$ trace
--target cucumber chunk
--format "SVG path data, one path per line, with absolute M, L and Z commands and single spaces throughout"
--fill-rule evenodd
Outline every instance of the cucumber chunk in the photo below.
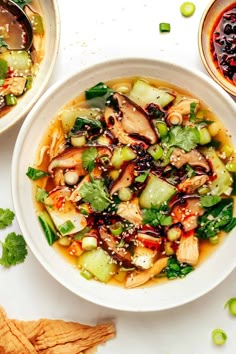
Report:
M 49 214 L 44 210 L 45 211 L 40 212 L 40 214 L 38 216 L 39 221 L 45 234 L 47 240 L 49 244 L 50 245 L 51 245 L 56 241 L 57 237 L 58 239 L 56 229 L 51 218 Z
M 103 249 L 99 248 L 93 250 L 84 252 L 78 259 L 78 264 L 77 262 L 78 267 L 83 269 L 91 273 L 100 281 L 104 283 L 107 283 L 112 277 L 115 273 L 117 268 L 116 264 L 112 263 L 112 259 L 111 258 Z
M 227 171 L 226 167 L 222 161 L 217 154 L 214 148 L 210 147 L 211 148 L 204 148 L 202 151 L 205 156 L 211 163 L 212 168 L 216 177 L 208 186 L 212 195 L 220 195 L 226 193 L 232 185 L 233 181 L 231 174 Z
M 30 56 L 28 52 L 23 50 L 21 51 L 7 51 L 5 52 L 0 54 L 0 59 L 2 59 L 6 61 L 8 65 L 8 67 L 10 67 L 15 71 L 18 73 L 22 73 L 26 74 L 26 72 L 30 71 L 32 67 L 32 61 Z
M 168 90 L 164 88 L 157 88 L 148 84 L 148 83 L 142 80 L 136 80 L 129 94 L 129 98 L 140 106 L 145 107 L 147 104 L 154 103 L 160 106 L 160 107 L 164 107 L 168 104 L 175 99 L 175 95 L 170 92 L 166 91 Z
M 146 208 L 157 207 L 164 203 L 164 202 L 168 202 L 171 197 L 176 193 L 177 189 L 172 185 L 160 178 L 152 174 L 150 174 L 148 178 L 148 182 L 146 186 L 142 192 L 140 196 L 139 202 L 141 208 Z

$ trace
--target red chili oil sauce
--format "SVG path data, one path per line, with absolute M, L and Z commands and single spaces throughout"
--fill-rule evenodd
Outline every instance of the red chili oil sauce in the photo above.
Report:
M 234 3 L 222 11 L 222 12 L 218 17 L 213 27 L 210 39 L 210 47 L 214 62 L 216 67 L 222 75 L 234 85 L 236 85 L 236 1 Z

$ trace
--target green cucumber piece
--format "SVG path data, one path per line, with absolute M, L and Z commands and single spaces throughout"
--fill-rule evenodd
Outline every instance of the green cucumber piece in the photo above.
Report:
M 164 107 L 175 99 L 175 97 L 173 93 L 167 91 L 167 89 L 163 88 L 157 88 L 153 86 L 142 80 L 136 80 L 129 94 L 129 98 L 140 106 L 145 107 L 147 104 L 154 103 L 160 106 L 160 107 Z
M 172 185 L 160 178 L 152 174 L 150 174 L 148 178 L 148 181 L 146 186 L 142 192 L 139 199 L 139 203 L 141 208 L 146 208 L 157 207 L 164 203 L 169 201 L 172 196 L 177 192 L 177 189 Z
M 58 239 L 56 229 L 51 218 L 49 214 L 44 210 L 45 211 L 40 212 L 40 213 L 38 216 L 39 221 L 45 234 L 47 240 L 49 244 L 50 245 L 51 245 Z
M 84 252 L 78 259 L 78 264 L 77 262 L 78 267 L 91 273 L 100 281 L 104 283 L 110 282 L 109 281 L 115 273 L 117 268 L 116 264 L 112 263 L 112 259 L 103 249 L 99 248 L 93 250 Z
M 205 148 L 201 151 L 207 159 L 211 162 L 211 164 L 213 171 L 216 176 L 216 177 L 208 186 L 212 195 L 216 195 L 220 196 L 222 194 L 227 193 L 227 192 L 231 186 L 232 188 L 233 180 L 231 174 L 227 171 L 226 167 L 222 161 L 217 154 L 214 148 L 210 147 L 211 148 Z
M 19 72 L 23 72 L 25 74 L 28 72 L 26 71 L 30 71 L 32 67 L 32 61 L 30 55 L 27 51 L 21 50 L 23 51 L 7 51 L 0 54 L 0 59 L 2 59 L 6 61 L 8 65 L 8 67 L 10 67 L 15 71 Z

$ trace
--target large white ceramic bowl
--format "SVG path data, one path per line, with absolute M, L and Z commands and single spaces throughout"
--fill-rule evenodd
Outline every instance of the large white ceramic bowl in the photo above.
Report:
M 35 104 L 45 89 L 54 68 L 58 52 L 59 47 L 60 33 L 60 23 L 59 10 L 58 5 L 56 0 L 48 0 L 46 1 L 40 1 L 40 6 L 42 10 L 43 19 L 45 28 L 45 52 L 44 57 L 39 67 L 39 71 L 34 81 L 31 89 L 27 92 L 24 95 L 12 109 L 6 114 L 0 118 L 0 134 L 4 132 L 26 116 L 29 111 Z
M 165 62 L 145 59 L 130 59 L 111 61 L 99 64 L 80 72 L 63 82 L 54 84 L 39 100 L 27 117 L 23 124 L 15 146 L 12 165 L 12 192 L 15 211 L 20 227 L 28 245 L 34 254 L 47 271 L 65 287 L 81 297 L 99 305 L 115 309 L 129 311 L 154 311 L 172 308 L 191 301 L 201 296 L 214 288 L 233 270 L 236 264 L 236 238 L 232 231 L 215 252 L 184 279 L 169 281 L 161 285 L 128 290 L 123 288 L 85 280 L 76 269 L 52 248 L 48 244 L 36 216 L 32 190 L 32 184 L 25 174 L 28 166 L 33 164 L 37 148 L 43 133 L 47 128 L 49 122 L 56 114 L 60 107 L 87 88 L 101 81 L 105 81 L 114 78 L 140 75 L 157 78 L 171 83 L 187 90 L 207 103 L 224 122 L 235 140 L 236 137 L 236 128 L 235 124 L 236 106 L 228 94 L 204 74 L 178 66 L 174 64 Z

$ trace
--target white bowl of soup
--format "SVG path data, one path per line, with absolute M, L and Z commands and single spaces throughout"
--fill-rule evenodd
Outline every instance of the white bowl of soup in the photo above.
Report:
M 59 45 L 59 34 L 60 30 L 58 6 L 56 0 L 52 0 L 45 2 L 39 0 L 21 1 L 21 6 L 23 10 L 32 24 L 33 32 L 33 39 L 31 47 L 28 49 L 24 47 L 24 41 L 27 35 L 26 27 L 21 22 L 21 16 L 18 20 L 9 10 L 0 5 L 1 26 L 0 35 L 0 63 L 1 67 L 0 78 L 0 133 L 5 131 L 19 121 L 24 118 L 31 108 L 36 102 L 44 90 L 49 80 L 55 64 Z
M 110 308 L 127 311 L 154 311 L 175 307 L 193 300 L 208 292 L 220 283 L 235 268 L 235 229 L 236 219 L 233 215 L 235 187 L 235 104 L 223 90 L 201 73 L 166 62 L 156 60 L 128 58 L 104 62 L 77 73 L 65 81 L 56 84 L 43 95 L 27 117 L 20 131 L 13 154 L 12 171 L 12 191 L 15 210 L 20 227 L 29 247 L 46 270 L 66 288 L 88 301 Z

